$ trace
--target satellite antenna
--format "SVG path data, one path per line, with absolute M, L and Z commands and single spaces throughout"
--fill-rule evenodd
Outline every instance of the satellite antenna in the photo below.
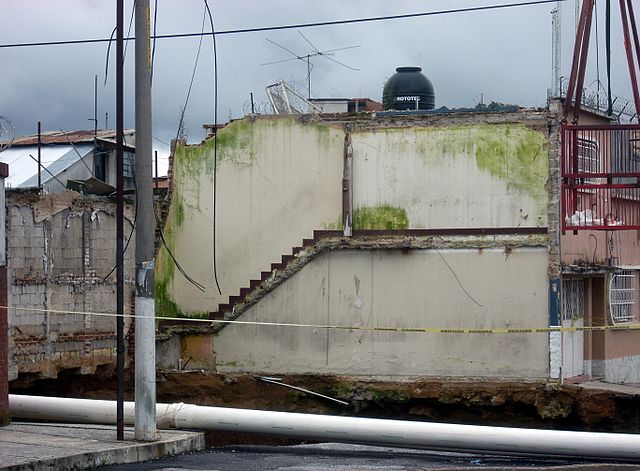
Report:
M 290 61 L 299 60 L 306 63 L 307 69 L 308 100 L 311 98 L 311 73 L 313 66 L 310 59 L 317 56 L 322 57 L 338 64 L 348 69 L 355 71 L 359 70 L 335 59 L 332 57 L 336 52 L 361 47 L 360 45 L 356 45 L 321 51 L 305 36 L 304 36 L 302 32 L 298 31 L 301 37 L 312 47 L 314 52 L 306 55 L 299 55 L 284 46 L 269 39 L 265 39 L 272 44 L 284 50 L 295 57 L 261 64 L 263 66 L 277 64 Z
M 11 147 L 15 136 L 15 129 L 12 123 L 9 119 L 5 117 L 0 115 L 0 152 L 4 151 Z

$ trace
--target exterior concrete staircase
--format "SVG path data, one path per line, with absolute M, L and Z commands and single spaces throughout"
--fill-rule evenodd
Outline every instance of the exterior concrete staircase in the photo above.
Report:
M 330 237 L 341 237 L 344 233 L 339 230 L 317 230 L 313 232 L 313 239 L 303 239 L 301 246 L 293 247 L 291 253 L 282 255 L 279 262 L 272 263 L 269 271 L 261 271 L 259 277 L 249 281 L 248 286 L 240 288 L 238 295 L 229 296 L 227 303 L 219 304 L 216 311 L 209 313 L 209 318 L 213 320 L 219 320 L 233 316 L 235 306 L 244 303 L 247 298 L 260 288 L 278 272 L 282 272 L 286 269 L 290 262 L 294 261 L 304 250 L 315 246 L 320 239 Z

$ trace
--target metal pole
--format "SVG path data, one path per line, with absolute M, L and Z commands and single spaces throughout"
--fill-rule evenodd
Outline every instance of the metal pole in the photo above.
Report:
M 311 73 L 310 62 L 310 58 L 311 57 L 307 56 L 307 60 L 308 78 L 308 98 L 311 99 Z
M 94 124 L 94 136 L 96 140 L 97 138 L 98 122 L 98 83 L 97 81 L 98 77 L 96 74 L 94 77 L 94 120 L 93 118 Z
M 254 114 L 255 114 L 254 99 L 252 91 L 251 93 L 250 91 L 251 108 L 251 113 Z
M 152 166 L 152 132 L 150 30 L 150 13 L 149 0 L 137 0 L 135 14 L 135 111 L 136 145 L 135 175 L 138 218 L 136 225 L 136 245 L 135 350 L 135 439 L 149 441 L 156 439 L 155 333 L 154 276 L 154 232 Z
M 124 57 L 123 53 L 124 11 L 124 0 L 117 0 L 117 29 L 116 52 L 116 196 L 117 202 L 116 215 L 116 311 L 118 315 L 116 320 L 117 336 L 117 440 L 124 440 L 124 357 L 125 353 L 124 336 L 124 263 L 123 240 L 124 236 L 123 215 L 123 152 L 124 130 L 123 118 L 124 112 L 123 85 L 123 61 Z
M 640 110 L 640 93 L 638 89 L 638 83 L 634 61 L 632 47 L 633 49 L 633 44 L 631 40 L 631 34 L 629 30 L 629 15 L 632 13 L 627 14 L 627 9 L 624 0 L 620 0 L 620 8 L 622 20 L 624 37 L 624 44 L 629 70 L 632 88 L 636 110 Z M 635 27 L 635 20 L 632 25 Z
M 158 164 L 158 154 L 157 149 L 154 153 L 155 159 L 154 158 L 155 166 L 155 186 L 154 184 L 155 189 L 158 189 L 159 185 L 159 181 Z
M 8 346 L 8 310 L 6 307 L 8 304 L 8 292 L 7 275 L 6 256 L 5 201 L 5 180 L 9 175 L 9 166 L 5 163 L 0 163 L 0 273 L 0 300 L 1 306 L 6 306 L 0 308 L 0 426 L 7 425 L 10 421 L 8 386 L 9 351 Z
M 41 123 L 42 122 L 38 121 L 37 126 L 38 135 L 37 154 L 37 163 L 38 161 L 37 175 L 38 189 L 41 189 Z

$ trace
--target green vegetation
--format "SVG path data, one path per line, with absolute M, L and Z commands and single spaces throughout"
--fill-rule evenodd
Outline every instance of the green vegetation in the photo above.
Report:
M 545 186 L 548 176 L 548 157 L 546 136 L 541 132 L 532 130 L 520 124 L 493 126 L 487 125 L 475 127 L 469 138 L 473 139 L 475 146 L 475 154 L 478 167 L 507 182 L 508 186 L 528 193 L 536 199 L 547 199 Z
M 379 205 L 377 206 L 366 206 L 354 209 L 354 229 L 407 229 L 409 226 L 409 221 L 405 209 L 386 205 Z
M 548 178 L 548 158 L 547 141 L 545 133 L 518 123 L 509 124 L 490 124 L 424 128 L 414 128 L 413 142 L 417 151 L 427 159 L 435 159 L 469 157 L 475 158 L 478 168 L 489 173 L 493 176 L 505 181 L 508 187 L 525 192 L 538 201 L 547 201 L 545 185 Z M 397 144 L 401 147 L 406 144 L 400 139 Z
M 157 317 L 182 317 L 182 313 L 174 301 L 172 300 L 167 291 L 167 284 L 170 280 L 163 279 L 162 281 L 156 281 L 155 286 L 155 308 Z M 163 247 L 162 252 L 166 252 Z M 169 257 L 166 254 L 165 257 Z

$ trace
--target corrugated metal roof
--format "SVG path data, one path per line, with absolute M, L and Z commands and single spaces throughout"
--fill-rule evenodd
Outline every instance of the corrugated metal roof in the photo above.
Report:
M 97 136 L 93 130 L 77 130 L 68 132 L 56 131 L 49 131 L 41 134 L 41 140 L 42 144 L 47 145 L 60 144 L 64 145 L 82 143 L 92 143 L 96 137 L 99 139 L 115 139 L 116 135 L 116 130 L 98 130 Z M 38 135 L 31 135 L 17 138 L 13 140 L 13 147 L 30 146 L 38 145 Z M 125 137 L 134 135 L 135 130 L 124 130 Z
M 6 187 L 19 188 L 37 187 L 37 162 L 32 159 L 30 155 L 37 158 L 37 149 L 33 146 L 21 146 L 8 149 L 0 154 L 0 161 L 9 165 L 9 176 L 5 181 Z M 84 157 L 93 150 L 93 144 L 79 144 L 75 146 L 76 150 L 70 145 L 48 146 L 41 148 L 41 164 L 55 175 L 64 171 L 80 159 L 78 153 Z M 49 172 L 43 169 L 41 173 L 41 180 L 44 184 L 52 178 Z

